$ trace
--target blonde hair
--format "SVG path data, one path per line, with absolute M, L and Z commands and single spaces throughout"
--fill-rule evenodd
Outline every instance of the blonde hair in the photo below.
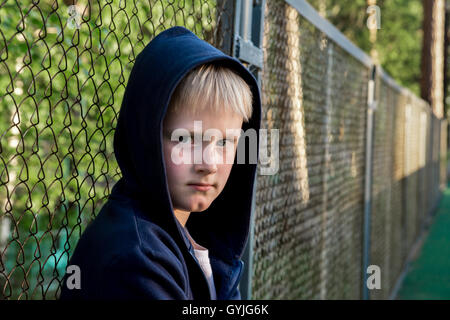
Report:
M 193 112 L 197 112 L 211 107 L 214 111 L 229 110 L 243 116 L 243 121 L 248 122 L 252 114 L 252 93 L 247 83 L 238 75 L 230 69 L 216 64 L 208 63 L 200 66 L 190 71 L 180 82 L 174 92 L 169 105 L 169 111 L 172 112 L 187 107 Z

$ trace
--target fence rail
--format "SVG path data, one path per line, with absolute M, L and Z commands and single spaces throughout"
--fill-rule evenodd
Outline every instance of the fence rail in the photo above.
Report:
M 259 73 L 263 103 L 263 128 L 279 129 L 279 172 L 273 176 L 257 176 L 252 234 L 246 256 L 249 276 L 243 278 L 244 297 L 256 299 L 358 299 L 364 297 L 365 264 L 375 264 L 381 268 L 382 289 L 366 291 L 370 299 L 388 298 L 394 291 L 412 246 L 432 214 L 446 181 L 447 121 L 434 117 L 428 104 L 400 86 L 380 68 L 373 74 L 371 60 L 314 11 L 304 0 L 270 0 L 253 2 L 252 27 L 235 21 L 250 16 L 235 15 L 248 0 L 130 1 L 77 1 L 75 8 L 72 1 L 29 1 L 4 1 L 0 6 L 0 299 L 54 299 L 58 297 L 66 265 L 82 232 L 99 211 L 121 174 L 113 155 L 113 135 L 126 81 L 137 54 L 158 33 L 173 25 L 182 25 L 228 54 L 235 54 L 236 26 L 245 26 L 246 37 L 263 51 L 262 69 Z M 369 103 L 371 78 L 374 82 L 373 104 Z

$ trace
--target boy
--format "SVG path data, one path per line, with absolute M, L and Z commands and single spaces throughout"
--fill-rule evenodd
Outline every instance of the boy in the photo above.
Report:
M 261 107 L 259 91 L 255 78 L 239 61 L 224 54 L 183 27 L 177 26 L 162 32 L 150 42 L 138 56 L 131 72 L 125 92 L 114 137 L 114 151 L 123 176 L 114 186 L 108 200 L 95 219 L 86 229 L 79 241 L 69 264 L 79 266 L 81 282 L 80 289 L 74 288 L 70 273 L 63 278 L 61 299 L 240 299 L 240 293 L 237 287 L 242 273 L 243 264 L 241 257 L 248 237 L 254 179 L 256 172 L 256 163 L 233 164 L 239 137 L 227 135 L 227 130 L 253 129 L 258 133 L 261 117 Z

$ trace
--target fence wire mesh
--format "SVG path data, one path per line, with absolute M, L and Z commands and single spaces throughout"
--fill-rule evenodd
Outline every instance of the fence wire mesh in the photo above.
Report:
M 133 1 L 3 1 L 0 5 L 1 24 L 0 29 L 0 204 L 0 299 L 54 299 L 58 297 L 66 265 L 81 234 L 106 201 L 112 187 L 121 175 L 113 154 L 113 136 L 119 109 L 127 80 L 136 56 L 155 35 L 174 25 L 184 26 L 226 53 L 230 54 L 233 1 L 197 0 L 172 1 L 168 0 Z
M 368 69 L 346 53 L 306 20 L 293 8 L 282 1 L 267 1 L 264 41 L 265 59 L 262 81 L 264 121 L 268 127 L 280 128 L 280 170 L 275 176 L 259 176 L 258 181 L 255 227 L 253 293 L 255 299 L 277 298 L 284 299 L 358 298 L 360 288 L 363 197 L 365 118 Z
M 368 82 L 371 70 L 346 52 L 283 0 L 266 1 L 263 50 L 264 56 L 262 83 L 264 126 L 280 129 L 280 170 L 275 176 L 258 176 L 256 202 L 252 284 L 252 297 L 256 299 L 362 299 L 362 267 L 365 163 Z M 446 145 L 439 140 L 446 139 L 447 122 L 433 116 L 427 103 L 386 81 L 378 74 L 376 80 L 378 106 L 374 114 L 371 220 L 369 261 L 381 269 L 381 290 L 370 290 L 370 299 L 388 299 L 405 265 L 407 256 L 439 197 L 439 186 L 445 185 L 445 161 L 441 156 L 446 154 Z

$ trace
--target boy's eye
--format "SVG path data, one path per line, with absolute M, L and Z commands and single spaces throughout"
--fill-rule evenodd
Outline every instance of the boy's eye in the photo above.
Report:
M 219 146 L 226 146 L 224 145 L 228 143 L 229 144 L 233 142 L 232 140 L 227 139 L 223 139 L 218 141 Z
M 186 135 L 182 136 L 179 136 L 178 138 L 178 142 L 185 143 L 190 143 L 191 141 L 191 137 Z

